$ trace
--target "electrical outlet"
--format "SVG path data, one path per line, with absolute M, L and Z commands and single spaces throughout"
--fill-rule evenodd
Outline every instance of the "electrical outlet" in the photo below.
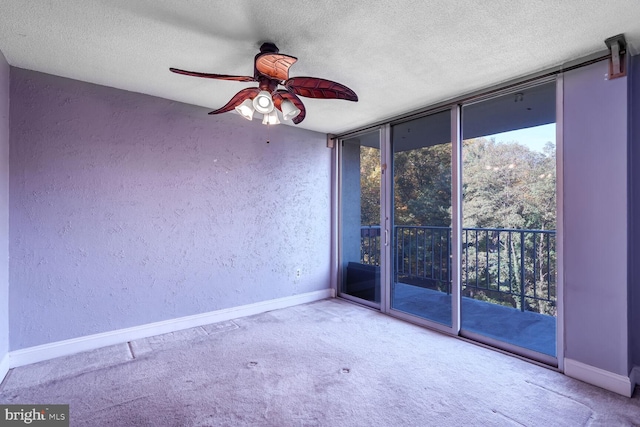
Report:
M 302 269 L 298 268 L 296 270 L 296 276 L 298 279 L 301 275 L 301 270 Z

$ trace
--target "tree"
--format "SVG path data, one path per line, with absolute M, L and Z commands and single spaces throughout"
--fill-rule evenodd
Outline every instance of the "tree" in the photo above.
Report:
M 477 138 L 463 141 L 463 246 L 462 263 L 464 295 L 497 303 L 553 315 L 555 311 L 555 234 L 547 230 L 555 230 L 556 216 L 555 181 L 555 145 L 549 142 L 541 153 L 517 142 L 499 143 L 493 139 Z M 451 144 L 447 143 L 393 153 L 394 225 L 399 226 L 418 226 L 396 230 L 396 266 L 411 273 L 398 276 L 399 280 L 444 291 L 448 288 L 447 278 L 450 266 L 449 241 L 451 222 Z M 361 209 L 362 225 L 378 225 L 380 213 L 380 153 L 378 149 L 361 146 Z
M 465 293 L 481 299 L 548 314 L 555 315 L 555 235 L 530 230 L 555 230 L 555 146 L 549 142 L 542 153 L 535 152 L 517 142 L 507 143 L 497 143 L 492 139 L 479 138 L 465 141 L 463 153 L 463 220 L 465 228 L 500 229 L 518 229 L 524 231 L 482 231 L 479 238 L 464 241 L 463 271 L 467 273 Z M 549 295 L 552 300 L 545 300 Z
M 361 223 L 363 226 L 380 225 L 380 193 L 381 177 L 380 150 L 372 147 L 360 146 L 360 176 L 361 198 Z
M 451 144 L 447 143 L 411 150 L 394 153 L 394 163 L 393 167 L 394 175 L 394 221 L 396 225 L 425 225 L 450 227 L 451 223 Z
M 555 149 L 553 144 L 548 145 L 544 153 L 532 151 L 527 147 L 516 142 L 508 143 L 496 143 L 494 139 L 479 138 L 465 141 L 463 152 L 463 214 L 465 227 L 485 227 L 540 229 L 555 229 Z

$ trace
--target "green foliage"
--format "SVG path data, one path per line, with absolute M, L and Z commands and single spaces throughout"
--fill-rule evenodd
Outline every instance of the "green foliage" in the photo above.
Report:
M 442 144 L 424 148 L 394 153 L 394 198 L 395 202 L 394 219 L 396 225 L 412 225 L 451 226 L 451 144 Z
M 544 153 L 532 151 L 527 147 L 516 142 L 508 143 L 496 143 L 494 139 L 479 138 L 465 141 L 463 148 L 463 227 L 497 228 L 540 229 L 546 230 L 555 229 L 555 146 L 549 142 Z
M 541 154 L 517 142 L 500 143 L 492 139 L 478 138 L 463 141 L 462 154 L 463 228 L 534 230 L 556 230 L 556 171 L 555 145 L 549 141 Z M 555 235 L 530 232 L 486 231 L 476 239 L 463 240 L 462 270 L 463 294 L 478 299 L 546 314 L 556 315 L 555 292 L 556 258 Z M 394 153 L 393 163 L 394 195 L 394 222 L 395 226 L 451 227 L 451 143 L 432 146 Z M 378 225 L 380 213 L 380 150 L 362 146 L 361 151 L 361 205 L 362 225 Z M 415 246 L 413 250 L 424 255 L 414 257 L 404 248 L 405 259 L 399 259 L 399 266 L 411 265 L 411 271 L 419 272 L 420 259 L 443 249 L 430 247 Z M 415 274 L 401 279 L 427 282 L 433 278 Z M 446 272 L 447 264 L 436 269 L 441 272 Z
M 533 151 L 518 142 L 496 143 L 494 139 L 479 138 L 464 141 L 463 150 L 463 228 L 490 228 L 528 230 L 555 230 L 556 225 L 555 168 L 555 145 L 547 143 L 543 153 Z M 556 314 L 555 299 L 555 236 L 531 232 L 485 232 L 479 241 L 467 241 L 463 249 L 467 255 L 463 260 L 463 270 L 470 276 L 462 279 L 466 284 L 462 294 L 496 303 L 551 315 Z
M 361 224 L 364 226 L 375 225 L 379 225 L 380 219 L 380 195 L 381 177 L 380 150 L 372 147 L 361 146 L 360 151 L 360 174 L 361 196 Z
M 464 227 L 489 227 L 539 229 L 546 230 L 555 229 L 555 146 L 549 142 L 544 153 L 532 151 L 527 147 L 518 143 L 497 143 L 492 139 L 479 138 L 463 141 L 463 197 Z M 394 153 L 394 220 L 396 225 L 451 226 L 451 144 L 442 144 L 413 150 Z M 377 148 L 361 147 L 361 213 L 363 225 L 379 225 L 380 207 L 380 153 Z

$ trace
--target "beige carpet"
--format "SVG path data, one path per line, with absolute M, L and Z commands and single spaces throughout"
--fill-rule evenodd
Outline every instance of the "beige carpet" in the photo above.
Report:
M 629 399 L 566 377 L 556 372 L 458 339 L 433 332 L 340 300 L 326 300 L 318 302 L 146 339 L 14 369 L 9 374 L 0 388 L 0 403 L 69 403 L 72 426 L 485 426 L 640 426 L 640 392 Z

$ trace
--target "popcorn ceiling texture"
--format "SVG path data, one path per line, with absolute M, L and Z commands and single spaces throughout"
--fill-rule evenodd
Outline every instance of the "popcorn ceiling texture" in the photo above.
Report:
M 208 116 L 202 108 L 12 67 L 11 91 L 10 270 L 10 350 L 328 288 L 329 284 L 330 217 L 330 152 L 322 134 L 281 125 L 269 129 L 258 121 L 248 122 L 234 114 Z
M 487 0 L 482 1 L 416 0 L 355 1 L 333 0 L 291 2 L 283 0 L 257 1 L 80 0 L 48 1 L 1 0 L 0 5 L 0 45 L 10 65 L 216 109 L 222 106 L 244 86 L 235 82 L 210 80 L 172 74 L 169 67 L 224 74 L 253 75 L 253 58 L 263 41 L 275 42 L 282 52 L 300 59 L 291 69 L 291 76 L 316 76 L 346 84 L 358 94 L 359 102 L 304 99 L 308 117 L 298 126 L 325 133 L 340 133 L 544 69 L 606 49 L 604 39 L 624 32 L 631 47 L 640 45 L 640 10 L 637 0 L 547 0 L 525 1 Z

